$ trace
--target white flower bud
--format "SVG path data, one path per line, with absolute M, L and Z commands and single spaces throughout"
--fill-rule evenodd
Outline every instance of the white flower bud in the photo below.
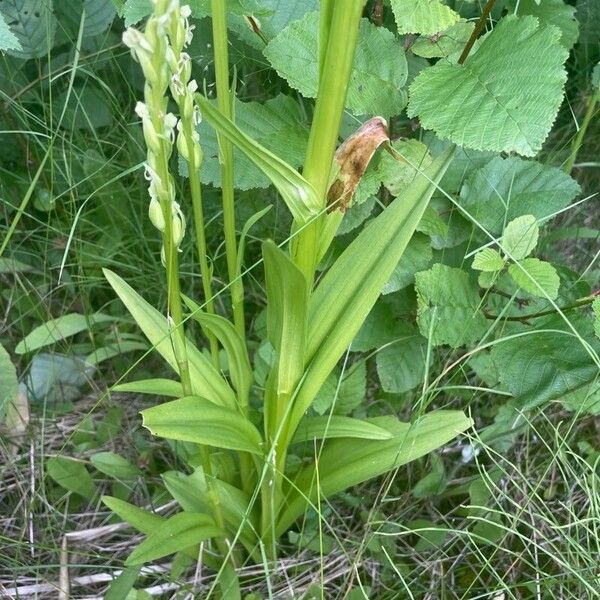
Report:
M 182 241 L 185 234 L 186 222 L 185 217 L 179 206 L 178 202 L 173 202 L 172 205 L 173 214 L 172 227 L 172 238 L 174 246 L 178 249 Z
M 151 222 L 161 233 L 164 232 L 165 226 L 165 222 L 163 212 L 160 203 L 156 197 L 152 197 L 150 201 L 148 214 Z

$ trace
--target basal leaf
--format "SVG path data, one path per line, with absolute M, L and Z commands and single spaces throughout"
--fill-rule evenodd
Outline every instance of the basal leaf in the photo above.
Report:
M 343 438 L 365 439 L 376 440 L 385 440 L 394 437 L 392 433 L 383 427 L 368 420 L 357 419 L 345 416 L 329 415 L 331 416 L 305 417 L 300 424 L 291 443 L 296 443 L 322 439 Z
M 436 263 L 430 270 L 415 274 L 415 287 L 417 292 L 418 312 L 417 320 L 421 334 L 426 338 L 430 338 L 433 345 L 447 344 L 455 348 L 477 341 L 487 330 L 487 321 L 479 310 L 480 300 L 477 285 L 469 277 L 468 273 L 460 269 Z
M 539 229 L 536 218 L 532 215 L 524 215 L 509 222 L 503 232 L 501 243 L 502 248 L 505 253 L 514 260 L 521 260 L 528 256 L 536 246 L 539 238 Z
M 98 471 L 116 479 L 124 481 L 134 480 L 142 474 L 139 468 L 123 457 L 113 452 L 100 452 L 91 456 L 90 460 L 92 464 Z
M 569 205 L 581 189 L 579 185 L 568 175 L 558 168 L 547 166 L 535 161 L 528 161 L 515 157 L 502 158 L 498 156 L 468 177 L 460 192 L 460 204 L 493 235 L 501 234 L 505 224 L 519 216 L 529 214 L 541 220 Z
M 161 404 L 142 411 L 143 425 L 155 435 L 164 438 L 198 443 L 217 447 L 253 453 L 258 455 L 262 454 L 262 438 L 257 430 L 248 419 L 235 410 L 221 406 L 203 398 L 195 396 L 190 396 Z
M 530 16 L 516 17 L 511 15 L 503 18 L 483 40 L 477 51 L 469 56 L 463 64 L 452 64 L 443 60 L 419 73 L 410 86 L 410 98 L 407 112 L 410 117 L 418 116 L 424 128 L 434 130 L 439 137 L 449 139 L 457 144 L 474 149 L 513 152 L 532 157 L 538 153 L 550 130 L 562 101 L 566 74 L 563 64 L 569 54 L 560 42 L 560 30 L 552 26 L 541 26 L 536 18 Z
M 18 41 L 20 48 L 6 49 L 7 54 L 24 59 L 38 58 L 47 54 L 53 45 L 57 23 L 53 11 L 53 5 L 52 0 L 3 0 L 0 6 L 0 14 Z
M 189 513 L 183 512 L 169 518 L 160 525 L 156 531 L 150 533 L 145 541 L 135 548 L 126 561 L 126 566 L 139 565 L 186 549 L 208 539 L 223 535 L 209 515 L 198 513 Z
M 281 535 L 306 509 L 308 499 L 314 503 L 318 497 L 325 498 L 412 461 L 445 444 L 472 425 L 472 421 L 459 411 L 435 411 L 417 419 L 414 423 L 403 423 L 391 417 L 380 417 L 371 419 L 372 423 L 378 424 L 392 433 L 393 439 L 378 441 L 374 440 L 344 439 L 334 440 L 326 444 L 319 458 L 318 468 L 313 464 L 303 467 L 288 489 L 288 499 L 278 519 L 277 532 Z
M 392 9 L 394 14 L 399 33 L 403 34 L 408 33 L 418 33 L 432 35 L 444 31 L 457 22 L 460 18 L 459 14 L 446 5 L 443 0 L 391 0 Z
M 533 295 L 539 297 L 548 297 L 553 300 L 557 298 L 560 285 L 560 279 L 556 270 L 550 263 L 534 258 L 527 258 L 515 264 L 510 265 L 508 271 L 511 277 L 520 288 Z
M 179 398 L 183 396 L 183 389 L 181 383 L 168 379 L 157 378 L 130 382 L 118 384 L 112 387 L 110 391 L 117 392 L 122 392 L 148 394 L 159 396 L 166 396 Z
M 159 515 L 147 511 L 115 497 L 107 496 L 103 496 L 102 501 L 107 507 L 124 521 L 142 533 L 149 534 L 156 530 L 164 523 L 166 519 Z
M 346 102 L 347 109 L 358 115 L 367 114 L 377 114 L 388 116 L 398 114 L 406 104 L 406 94 L 404 87 L 407 79 L 408 69 L 402 45 L 389 30 L 383 27 L 377 27 L 364 18 L 361 23 L 353 70 L 349 84 Z M 318 47 L 319 13 L 310 11 L 300 20 L 292 22 L 271 41 L 264 50 L 264 54 L 272 66 L 290 85 L 306 97 L 316 98 L 318 86 Z
M 87 499 L 91 499 L 96 490 L 94 483 L 89 473 L 85 467 L 81 462 L 65 457 L 54 457 L 46 460 L 46 469 L 49 476 L 62 487 Z

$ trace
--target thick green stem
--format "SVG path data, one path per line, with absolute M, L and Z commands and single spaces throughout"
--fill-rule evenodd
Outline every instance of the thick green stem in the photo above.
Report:
M 228 275 L 231 288 L 232 307 L 235 327 L 243 338 L 245 338 L 245 322 L 243 301 L 244 295 L 243 283 L 237 272 L 237 240 L 235 222 L 234 192 L 233 147 L 230 141 L 221 136 L 219 140 L 221 161 L 223 218 Z M 230 89 L 226 8 L 227 0 L 211 0 L 211 7 L 217 100 L 219 109 L 228 119 L 232 120 L 232 95 Z
M 328 41 L 308 144 L 303 173 L 304 177 L 313 187 L 321 203 L 321 208 L 325 210 L 330 173 L 337 142 L 358 36 L 364 1 L 359 0 L 336 1 L 331 18 L 331 28 L 327 37 Z M 292 252 L 294 261 L 306 276 L 311 288 L 314 277 L 319 247 L 319 235 L 321 227 L 321 218 L 316 218 L 299 231 Z M 321 40 L 326 37 L 322 33 Z
M 593 117 L 597 105 L 600 100 L 600 84 L 599 84 L 590 98 L 584 118 L 582 123 L 573 142 L 570 156 L 564 167 L 564 171 L 568 174 L 573 168 L 579 151 L 590 123 Z

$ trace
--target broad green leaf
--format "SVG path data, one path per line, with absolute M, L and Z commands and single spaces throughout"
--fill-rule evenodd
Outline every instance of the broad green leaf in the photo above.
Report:
M 134 549 L 125 562 L 125 566 L 139 565 L 186 549 L 208 539 L 222 535 L 222 533 L 208 515 L 199 513 L 188 513 L 184 512 L 175 515 L 167 519 L 153 532 L 148 535 L 147 539 Z
M 136 24 L 146 17 L 150 15 L 152 11 L 152 0 L 126 0 L 121 15 L 124 19 L 125 27 L 129 27 Z
M 166 520 L 164 517 L 144 510 L 129 503 L 117 498 L 109 496 L 104 496 L 100 499 L 109 509 L 135 529 L 148 535 L 157 530 Z
M 365 19 L 362 19 L 351 78 L 348 87 L 346 107 L 356 115 L 373 114 L 388 116 L 397 115 L 406 105 L 406 92 L 404 88 L 407 79 L 408 69 L 402 44 L 390 31 L 383 27 L 377 27 Z M 318 47 L 319 13 L 310 11 L 300 20 L 292 22 L 267 45 L 263 52 L 274 69 L 295 89 L 305 97 L 316 98 L 318 88 Z
M 317 440 L 336 438 L 351 438 L 377 440 L 384 440 L 389 439 L 394 436 L 390 431 L 370 421 L 352 418 L 352 417 L 331 415 L 332 416 L 305 417 L 301 422 L 291 443 L 296 443 Z
M 204 312 L 199 305 L 189 298 L 184 296 L 184 300 L 191 312 L 191 316 L 201 325 L 204 330 L 212 333 L 220 342 L 227 355 L 228 365 L 232 383 L 244 401 L 241 403 L 246 404 L 247 397 L 254 378 L 244 340 L 230 321 L 218 315 Z
M 512 6 L 518 5 L 518 15 L 531 15 L 537 18 L 542 25 L 553 25 L 561 30 L 561 42 L 567 49 L 571 49 L 578 39 L 579 33 L 579 24 L 576 18 L 576 9 L 562 0 L 542 0 L 541 2 L 534 0 L 513 0 Z
M 16 400 L 18 385 L 16 370 L 8 353 L 0 343 L 0 423 L 6 413 L 8 405 Z
M 88 330 L 95 324 L 115 321 L 114 317 L 102 313 L 98 313 L 91 315 L 84 315 L 77 313 L 70 313 L 54 319 L 51 319 L 33 329 L 30 333 L 17 344 L 15 351 L 18 354 L 24 354 L 63 340 L 77 334 Z
M 3 0 L 0 5 L 0 14 L 18 41 L 20 48 L 6 49 L 7 54 L 24 59 L 38 58 L 46 55 L 52 47 L 57 24 L 53 11 L 53 0 Z
M 501 234 L 505 224 L 517 217 L 529 214 L 541 220 L 566 207 L 580 191 L 579 185 L 568 175 L 559 169 L 541 164 L 535 161 L 528 161 L 515 157 L 502 158 L 498 156 L 470 175 L 460 191 L 460 204 L 493 235 Z
M 277 526 L 277 534 L 283 533 L 306 509 L 308 501 L 314 502 L 319 498 L 325 498 L 394 469 L 420 457 L 445 444 L 473 425 L 472 421 L 459 411 L 434 411 L 419 418 L 413 423 L 403 423 L 391 417 L 378 417 L 370 420 L 393 433 L 394 438 L 382 441 L 368 440 L 334 440 L 326 444 L 319 458 L 318 469 L 313 463 L 302 468 L 288 489 L 288 498 L 278 519 Z
M 600 39 L 600 3 L 596 0 L 576 0 L 576 13 L 580 26 L 580 32 L 579 41 L 582 47 L 588 52 L 591 50 L 597 52 L 598 39 Z
M 308 137 L 308 127 L 302 106 L 295 98 L 280 94 L 263 102 L 245 102 L 235 99 L 234 104 L 235 123 L 243 132 L 294 168 L 301 167 L 305 156 Z M 216 132 L 206 121 L 202 121 L 197 127 L 200 137 L 204 154 L 204 159 L 200 170 L 202 182 L 221 187 L 221 170 L 219 162 L 219 146 Z M 256 188 L 267 188 L 271 183 L 269 177 L 240 150 L 234 147 L 234 161 L 235 165 L 234 182 L 236 189 L 245 190 Z M 183 175 L 187 175 L 187 164 L 179 164 Z
M 311 361 L 298 391 L 290 420 L 292 433 L 344 351 L 350 344 L 372 308 L 409 242 L 437 185 L 451 160 L 453 149 L 449 149 L 434 160 L 432 164 L 416 177 L 408 188 L 377 217 L 370 222 L 351 243 L 324 276 L 311 297 L 309 308 L 307 358 Z
M 97 365 L 100 363 L 105 361 L 132 351 L 144 351 L 148 350 L 147 344 L 143 342 L 138 342 L 131 340 L 119 340 L 118 342 L 112 343 L 102 347 L 98 348 L 84 358 L 85 362 L 90 365 Z
M 189 396 L 174 401 L 170 401 L 141 411 L 143 418 L 143 425 L 155 435 L 160 437 L 209 445 L 221 448 L 250 452 L 258 455 L 262 454 L 262 439 L 258 431 L 250 421 L 235 410 L 221 406 L 203 398 L 195 396 Z
M 561 404 L 568 410 L 581 415 L 585 414 L 596 415 L 600 415 L 600 379 L 595 381 L 576 390 L 560 398 Z
M 140 328 L 157 351 L 177 373 L 178 368 L 171 341 L 170 331 L 166 318 L 150 305 L 122 279 L 107 269 L 103 269 L 104 275 L 127 308 Z M 193 389 L 195 393 L 214 402 L 227 406 L 234 407 L 236 403 L 234 392 L 218 371 L 213 366 L 209 359 L 202 354 L 189 339 L 186 347 Z
M 509 222 L 503 232 L 501 243 L 502 250 L 512 259 L 517 261 L 526 258 L 533 250 L 536 246 L 539 238 L 539 228 L 536 218 L 532 215 L 524 215 Z
M 91 499 L 96 490 L 94 483 L 89 473 L 85 467 L 81 462 L 71 459 L 63 457 L 54 457 L 46 460 L 46 469 L 49 476 L 62 487 L 87 499 Z
M 536 258 L 526 258 L 518 263 L 510 265 L 508 272 L 517 285 L 527 292 L 535 296 L 542 297 L 548 297 L 553 300 L 557 298 L 560 285 L 560 279 L 556 270 L 550 263 L 542 261 Z
M 529 157 L 538 153 L 550 130 L 562 101 L 566 73 L 563 64 L 569 54 L 560 42 L 560 30 L 552 26 L 540 27 L 536 18 L 528 16 L 519 18 L 511 15 L 503 18 L 483 40 L 476 52 L 470 55 L 462 65 L 442 60 L 419 73 L 410 86 L 410 98 L 407 112 L 410 117 L 418 116 L 424 129 L 433 129 L 438 136 L 469 148 L 518 153 Z
M 464 48 L 471 35 L 475 25 L 474 23 L 461 20 L 442 32 L 437 31 L 430 35 L 421 35 L 410 48 L 415 55 L 427 58 L 447 58 L 452 55 L 461 52 Z
M 85 10 L 85 17 L 83 25 L 83 39 L 87 42 L 89 38 L 100 34 L 106 32 L 112 23 L 117 13 L 117 10 L 112 0 L 72 0 L 69 2 L 55 2 L 56 15 L 61 25 L 61 28 L 69 35 L 77 36 L 79 28 L 83 10 Z
M 472 266 L 473 269 L 485 272 L 496 272 L 504 268 L 505 262 L 499 252 L 493 248 L 487 248 L 483 249 L 475 254 Z
M 104 596 L 104 600 L 130 600 L 128 595 L 138 579 L 141 567 L 130 567 L 121 571 L 121 572 L 110 584 Z
M 117 392 L 124 392 L 146 394 L 179 398 L 183 396 L 183 389 L 181 383 L 168 379 L 158 378 L 156 379 L 150 379 L 118 384 L 112 387 L 110 391 Z
M 441 494 L 447 486 L 447 479 L 445 473 L 443 460 L 438 455 L 432 455 L 431 460 L 432 468 L 431 472 L 418 481 L 414 486 L 412 490 L 413 496 L 416 498 L 425 498 Z
M 391 147 L 395 151 L 393 156 L 390 152 L 382 153 L 378 168 L 378 172 L 381 178 L 382 183 L 393 196 L 398 196 L 413 180 L 419 171 L 427 167 L 433 160 L 426 145 L 418 140 L 414 139 L 407 140 L 397 140 L 391 143 Z
M 231 143 L 242 151 L 269 179 L 281 195 L 297 223 L 304 223 L 319 213 L 320 204 L 312 187 L 302 176 L 287 163 L 247 135 L 232 122 L 228 119 L 208 100 L 197 93 L 195 97 L 205 119 L 219 134 L 227 138 Z
M 427 350 L 427 340 L 412 326 L 405 325 L 406 330 L 405 334 L 392 342 L 386 344 L 376 355 L 376 367 L 381 386 L 384 391 L 397 394 L 407 392 L 422 384 L 425 373 L 425 369 Z
M 0 8 L 0 51 L 10 50 L 14 50 L 18 51 L 23 49 L 22 48 L 17 38 L 12 32 L 8 26 Z
M 74 86 L 72 90 L 66 90 L 54 98 L 53 105 L 54 112 L 61 115 L 66 102 L 67 104 L 62 123 L 62 127 L 67 130 L 87 130 L 93 133 L 97 128 L 110 126 L 114 117 L 107 100 L 105 92 L 98 87 L 90 83 Z
M 366 362 L 362 361 L 349 367 L 343 375 L 336 368 L 330 375 L 322 386 L 311 407 L 317 414 L 322 415 L 329 410 L 338 415 L 347 415 L 364 403 L 366 396 L 367 375 Z
M 589 383 L 598 377 L 599 369 L 589 352 L 570 330 L 565 332 L 563 319 L 554 317 L 535 324 L 542 331 L 534 331 L 527 335 L 523 335 L 499 342 L 492 348 L 491 357 L 499 374 L 500 380 L 515 397 L 520 408 L 529 409 L 555 398 L 559 398 Z M 589 343 L 594 340 L 590 325 L 589 337 L 585 330 L 584 339 Z M 583 329 L 575 322 L 578 330 Z M 594 351 L 598 352 L 598 343 Z
M 430 240 L 427 236 L 416 232 L 411 239 L 388 281 L 382 290 L 382 294 L 387 294 L 395 292 L 404 288 L 414 283 L 415 277 L 415 273 L 427 269 L 431 262 L 433 255 Z
M 480 300 L 477 286 L 465 271 L 440 264 L 436 264 L 430 269 L 415 275 L 418 309 L 417 322 L 422 335 L 427 338 L 431 338 L 431 342 L 434 346 L 447 344 L 455 348 L 477 341 L 487 330 L 487 321 L 479 310 Z
M 142 475 L 141 470 L 123 457 L 113 452 L 99 452 L 90 457 L 91 464 L 99 471 L 111 477 L 124 481 L 128 481 L 133 480 Z
M 392 8 L 395 18 L 399 34 L 412 33 L 418 33 L 432 35 L 444 31 L 454 24 L 460 19 L 460 15 L 453 10 L 442 0 L 391 0 Z
M 271 241 L 265 241 L 262 246 L 265 269 L 265 276 L 267 295 L 267 330 L 269 340 L 277 352 L 277 378 L 276 387 L 278 395 L 290 395 L 303 374 L 307 331 L 308 284 L 304 275 L 286 254 Z

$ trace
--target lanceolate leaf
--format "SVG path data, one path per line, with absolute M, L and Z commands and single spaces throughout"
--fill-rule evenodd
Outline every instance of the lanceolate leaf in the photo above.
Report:
M 223 448 L 248 452 L 258 455 L 262 454 L 262 439 L 259 433 L 251 422 L 237 411 L 232 409 L 217 405 L 206 399 L 194 396 L 190 396 L 156 406 L 142 411 L 143 423 L 154 435 L 165 438 L 198 443 Z
M 461 65 L 442 60 L 421 72 L 410 85 L 409 116 L 418 116 L 424 128 L 433 129 L 437 135 L 469 148 L 508 152 L 513 151 L 526 156 L 533 156 L 539 151 L 550 130 L 562 100 L 566 73 L 563 64 L 569 54 L 560 42 L 560 30 L 552 26 L 541 27 L 536 18 L 529 16 L 519 18 L 511 15 L 503 18 L 481 43 L 480 47 Z
M 293 439 L 293 443 L 322 439 L 341 438 L 352 438 L 378 440 L 383 440 L 392 438 L 394 434 L 381 426 L 367 420 L 362 420 L 344 416 L 331 415 L 331 416 L 305 417 L 300 424 Z
M 372 423 L 377 424 L 393 433 L 393 438 L 382 441 L 371 440 L 347 439 L 334 440 L 327 444 L 319 457 L 318 468 L 313 464 L 303 468 L 289 487 L 288 501 L 278 519 L 277 532 L 281 535 L 305 510 L 309 501 L 315 502 L 318 497 L 324 498 L 410 462 L 445 444 L 472 425 L 472 421 L 459 411 L 435 411 L 420 418 L 414 423 L 403 423 L 391 417 L 380 417 L 371 419 Z
M 376 218 L 367 225 L 336 261 L 314 292 L 309 305 L 307 358 L 311 361 L 297 395 L 290 420 L 292 433 L 344 351 L 348 347 L 375 303 L 411 238 L 439 181 L 450 163 L 454 149 L 449 149 L 437 158 L 415 178 L 409 187 Z
M 170 331 L 166 318 L 150 305 L 122 279 L 111 271 L 104 269 L 104 275 L 126 306 L 140 328 L 157 351 L 168 363 L 177 372 L 177 365 L 170 336 Z M 193 388 L 195 393 L 216 403 L 232 407 L 236 406 L 235 394 L 228 384 L 212 365 L 209 359 L 202 354 L 192 342 L 188 341 L 186 347 Z
M 112 387 L 110 391 L 117 392 L 124 392 L 146 394 L 174 397 L 178 398 L 183 396 L 183 389 L 180 382 L 167 379 L 158 378 L 154 379 L 142 380 L 119 384 Z
M 11 360 L 9 355 L 0 343 L 0 421 L 4 416 L 8 404 L 15 401 L 18 387 L 18 382 L 15 368 Z
M 134 549 L 125 564 L 129 566 L 142 564 L 186 549 L 208 539 L 222 535 L 222 533 L 213 522 L 212 518 L 205 514 L 184 512 L 175 515 L 166 520 L 155 532 L 150 533 L 147 539 Z
M 225 117 L 212 103 L 200 94 L 196 94 L 195 98 L 202 112 L 203 117 L 219 134 L 224 136 L 235 146 L 243 152 L 270 180 L 279 192 L 286 203 L 295 220 L 300 223 L 304 223 L 319 213 L 320 204 L 312 187 L 299 173 L 288 164 L 244 133 L 231 121 Z
M 159 515 L 147 511 L 115 497 L 107 496 L 103 496 L 102 501 L 107 507 L 124 521 L 142 533 L 149 534 L 157 529 L 165 522 L 165 518 Z

